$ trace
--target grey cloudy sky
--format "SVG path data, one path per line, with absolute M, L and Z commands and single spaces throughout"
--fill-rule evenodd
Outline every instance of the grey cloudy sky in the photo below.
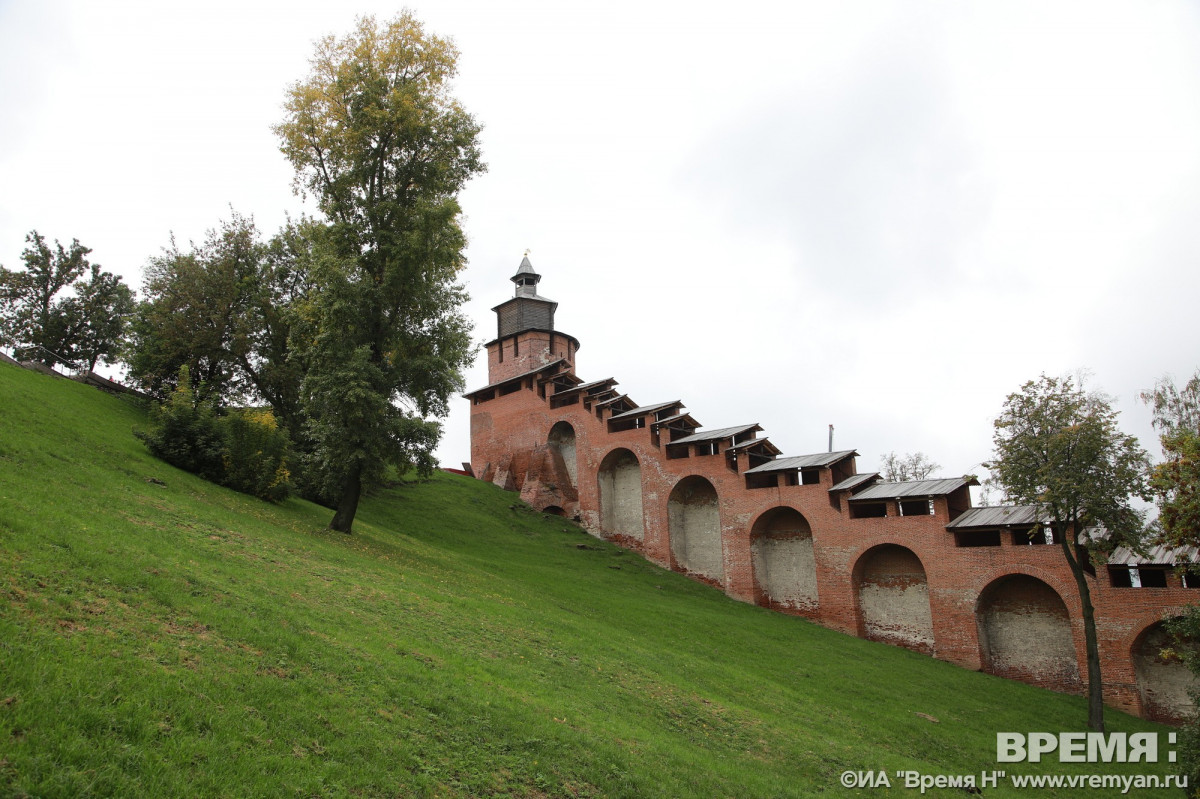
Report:
M 1091 370 L 1091 385 L 1115 396 L 1125 426 L 1158 454 L 1139 392 L 1167 373 L 1183 380 L 1200 364 L 1195 309 L 1200 285 L 1200 6 L 1190 2 L 778 2 L 704 3 L 427 0 L 408 4 L 433 32 L 453 37 L 462 52 L 457 94 L 485 126 L 482 141 L 490 169 L 462 197 L 470 243 L 467 282 L 479 342 L 495 336 L 493 306 L 512 294 L 510 278 L 528 247 L 545 295 L 559 301 L 558 327 L 581 340 L 577 371 L 587 380 L 613 376 L 638 403 L 680 399 L 707 428 L 757 421 L 788 455 L 824 451 L 832 423 L 838 448 L 857 448 L 860 471 L 877 468 L 882 453 L 924 451 L 950 475 L 977 472 L 990 453 L 991 425 L 1007 394 L 1038 375 Z M 348 32 L 357 13 L 390 16 L 397 6 L 374 2 L 83 2 L 0 0 L 0 263 L 15 268 L 28 230 L 93 247 L 93 259 L 140 286 L 142 266 L 174 236 L 197 241 L 233 209 L 252 215 L 267 234 L 303 207 L 272 133 L 287 84 L 303 77 L 314 38 Z M 460 401 L 439 452 L 445 466 L 469 458 L 468 407 Z M 488 382 L 482 358 L 466 377 L 469 389 Z

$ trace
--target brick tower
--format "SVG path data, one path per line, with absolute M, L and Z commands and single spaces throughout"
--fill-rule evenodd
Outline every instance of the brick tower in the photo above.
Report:
M 563 359 L 573 368 L 575 354 L 580 345 L 574 337 L 554 330 L 554 315 L 558 303 L 537 294 L 537 286 L 541 279 L 526 256 L 522 260 L 516 274 L 510 279 L 516 284 L 514 297 L 491 309 L 497 313 L 498 330 L 496 339 L 484 345 L 488 351 L 489 383 L 494 384 L 515 376 L 540 368 L 556 360 Z

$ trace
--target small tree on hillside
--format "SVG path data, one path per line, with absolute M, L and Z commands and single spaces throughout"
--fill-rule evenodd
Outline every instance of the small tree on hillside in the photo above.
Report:
M 1164 460 L 1151 469 L 1150 484 L 1160 512 L 1155 524 L 1160 543 L 1173 547 L 1200 546 L 1200 370 L 1179 390 L 1170 379 L 1160 380 L 1152 391 L 1142 392 L 1142 399 L 1153 408 L 1153 424 L 1159 434 Z
M 1009 501 L 1038 506 L 1058 531 L 1063 555 L 1073 574 L 1080 598 L 1086 645 L 1090 729 L 1104 731 L 1101 668 L 1089 579 L 1095 579 L 1093 563 L 1102 562 L 1118 546 L 1140 549 L 1145 527 L 1141 512 L 1132 506 L 1131 497 L 1149 498 L 1145 479 L 1149 459 L 1134 437 L 1125 435 L 1117 428 L 1115 412 L 1106 396 L 1085 392 L 1068 378 L 1043 377 L 1026 383 L 1018 392 L 1009 395 L 994 425 L 994 460 L 987 465 Z
M 931 474 L 941 468 L 940 464 L 932 461 L 923 453 L 919 452 L 897 456 L 894 451 L 888 453 L 881 458 L 881 469 L 883 478 L 888 481 L 895 482 L 902 482 L 926 479 Z
M 102 270 L 87 260 L 91 250 L 74 240 L 68 249 L 56 241 L 53 249 L 35 229 L 26 236 L 27 247 L 22 254 L 24 271 L 10 271 L 0 266 L 0 335 L 23 357 L 51 366 L 59 362 L 93 369 L 98 361 L 118 355 L 123 349 L 134 304 L 133 293 L 117 275 Z M 75 296 L 61 296 L 67 288 L 74 288 Z M 88 280 L 79 279 L 90 271 Z
M 33 230 L 26 237 L 27 248 L 21 254 L 26 268 L 22 271 L 11 271 L 0 268 L 0 321 L 4 335 L 17 350 L 20 357 L 38 361 L 51 366 L 59 361 L 62 331 L 65 325 L 60 304 L 55 301 L 58 293 L 73 283 L 88 267 L 87 255 L 92 251 L 74 240 L 68 250 L 56 241 L 54 250 L 37 231 Z
M 1168 377 L 1158 381 L 1154 389 L 1142 393 L 1141 398 L 1153 409 L 1153 424 L 1159 435 L 1164 459 L 1150 470 L 1150 484 L 1160 513 L 1154 523 L 1156 541 L 1170 547 L 1200 547 L 1200 369 L 1190 379 L 1180 390 Z M 1195 645 L 1200 639 L 1200 607 L 1192 604 L 1179 616 L 1169 621 L 1167 626 L 1178 642 L 1174 651 L 1194 675 L 1200 676 L 1200 649 Z M 1193 717 L 1180 740 L 1181 757 L 1195 785 L 1200 775 L 1200 718 Z M 1200 705 L 1200 692 L 1193 688 L 1192 698 Z
M 98 264 L 91 264 L 88 278 L 75 283 L 75 296 L 67 298 L 62 304 L 64 321 L 69 326 L 65 333 L 62 347 L 67 355 L 82 368 L 92 372 L 100 361 L 112 362 L 125 354 L 131 320 L 136 309 L 135 293 L 119 276 L 101 270 Z

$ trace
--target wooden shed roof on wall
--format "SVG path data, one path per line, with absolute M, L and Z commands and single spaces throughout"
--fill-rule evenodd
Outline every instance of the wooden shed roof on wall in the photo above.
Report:
M 470 398 L 474 395 L 500 386 L 518 380 L 532 376 L 537 375 L 567 363 L 566 359 L 557 359 L 540 367 L 518 374 L 512 376 L 467 393 L 461 396 L 466 398 Z
M 608 421 L 615 421 L 624 418 L 631 418 L 659 411 L 664 409 L 682 406 L 682 401 L 677 400 L 675 401 L 665 402 L 652 405 L 636 407 L 631 410 L 614 415 Z
M 1117 547 L 1106 562 L 1111 565 L 1175 565 L 1192 564 L 1200 562 L 1200 550 L 1194 547 L 1169 548 L 1162 546 L 1156 546 L 1147 551 L 1146 555 L 1139 555 L 1124 547 Z
M 746 473 L 762 473 L 800 469 L 828 467 L 845 459 L 859 454 L 854 450 L 839 451 L 813 454 L 808 455 L 779 458 L 768 463 L 746 470 Z
M 602 388 L 606 389 L 618 384 L 614 378 L 610 377 L 602 380 L 593 381 L 573 386 L 567 389 L 560 390 L 555 396 L 569 392 L 588 391 L 598 388 Z
M 670 445 L 699 443 L 727 438 L 731 438 L 744 432 L 753 431 L 759 431 L 763 429 L 758 423 L 698 432 L 671 442 Z
M 854 489 L 867 482 L 877 481 L 880 477 L 879 472 L 867 472 L 865 473 L 855 474 L 831 487 L 830 492 L 834 492 Z
M 727 452 L 731 451 L 736 452 L 745 449 L 749 449 L 757 447 L 767 451 L 773 456 L 780 454 L 781 450 L 777 447 L 767 438 L 762 438 L 743 441 L 732 445 L 726 449 Z
M 656 427 L 667 426 L 677 422 L 686 421 L 688 426 L 692 428 L 697 428 L 701 426 L 689 413 L 685 412 L 663 419 L 656 419 L 651 424 Z
M 625 403 L 632 407 L 636 407 L 636 403 L 626 394 L 620 394 L 608 399 L 596 403 L 597 407 L 605 407 L 609 405 Z
M 1007 527 L 1018 526 L 1031 527 L 1036 524 L 1050 521 L 1036 506 L 1023 505 L 1019 506 L 997 506 L 970 508 L 948 524 L 946 528 L 957 528 L 961 529 Z
M 910 497 L 929 497 L 946 495 L 968 485 L 978 485 L 978 481 L 973 479 L 970 481 L 960 478 L 898 482 L 883 482 L 875 484 L 850 497 L 850 501 L 896 499 Z

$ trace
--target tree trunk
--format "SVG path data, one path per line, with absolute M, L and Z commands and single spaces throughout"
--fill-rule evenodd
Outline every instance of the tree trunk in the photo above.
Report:
M 352 526 L 361 494 L 361 483 L 362 467 L 361 463 L 356 463 L 351 469 L 344 484 L 335 514 L 329 525 L 329 529 L 347 534 L 352 533 Z
M 1088 723 L 1091 730 L 1104 733 L 1104 706 L 1101 667 L 1093 605 L 1090 599 L 1090 591 L 1087 585 L 1085 576 L 1080 568 L 1076 576 L 1081 596 L 1082 614 L 1084 625 L 1088 681 Z
M 1063 546 L 1076 583 L 1080 598 L 1082 619 L 1084 626 L 1087 671 L 1088 675 L 1088 725 L 1091 730 L 1104 733 L 1104 715 L 1103 686 L 1094 611 L 1082 557 L 1070 551 L 1070 545 L 1066 540 L 1068 536 L 1064 534 Z M 1074 525 L 1070 525 L 1071 535 L 1074 536 Z

